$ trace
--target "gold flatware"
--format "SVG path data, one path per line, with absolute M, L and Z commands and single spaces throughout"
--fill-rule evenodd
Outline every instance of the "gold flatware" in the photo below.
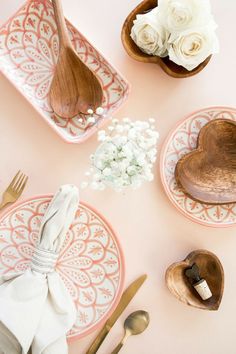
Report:
M 111 354 L 117 354 L 121 349 L 125 343 L 128 338 L 132 335 L 136 335 L 140 334 L 144 331 L 145 331 L 149 324 L 150 320 L 150 318 L 148 312 L 140 310 L 141 311 L 138 311 L 134 312 L 127 317 L 124 323 L 125 334 L 122 340 L 112 352 Z
M 49 94 L 51 106 L 56 114 L 61 117 L 67 119 L 72 118 L 79 113 L 87 114 L 89 109 L 95 110 L 102 105 L 103 95 L 103 90 L 99 81 L 95 75 L 82 61 L 73 47 L 70 39 L 68 33 L 62 7 L 60 0 L 52 0 L 58 31 L 60 46 L 59 58 L 57 63 L 55 72 Z
M 2 199 L 2 201 L 0 205 L 0 210 L 4 208 L 7 204 L 9 204 L 13 203 L 17 201 L 21 195 L 25 187 L 28 180 L 28 177 L 19 171 L 18 172 L 9 185 L 3 194 Z
M 86 353 L 87 354 L 95 354 L 98 350 L 113 326 L 117 320 L 126 308 L 135 295 L 146 279 L 148 275 L 142 275 L 132 283 L 129 286 L 124 292 L 119 303 L 110 318 L 108 319 L 96 338 Z

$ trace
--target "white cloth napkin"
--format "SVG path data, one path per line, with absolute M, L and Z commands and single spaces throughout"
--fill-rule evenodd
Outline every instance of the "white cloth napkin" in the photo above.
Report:
M 41 227 L 39 233 L 39 240 L 32 259 L 31 267 L 23 273 L 11 274 L 0 276 L 0 354 L 27 354 L 31 347 L 32 354 L 64 354 L 68 353 L 68 349 L 66 339 L 66 334 L 72 327 L 76 318 L 76 309 L 68 291 L 59 275 L 54 269 L 57 259 L 58 254 L 63 243 L 67 232 L 75 216 L 79 202 L 79 193 L 77 187 L 70 185 L 66 185 L 61 187 L 52 200 L 42 220 Z

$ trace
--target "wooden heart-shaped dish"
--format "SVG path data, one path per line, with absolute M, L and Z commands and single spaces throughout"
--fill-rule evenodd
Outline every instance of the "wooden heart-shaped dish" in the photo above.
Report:
M 183 191 L 185 193 L 195 200 L 208 204 L 226 204 L 236 202 L 236 122 L 225 119 L 216 119 L 205 125 L 200 131 L 198 138 L 198 144 L 197 149 L 182 157 L 178 162 L 175 169 L 175 177 L 178 184 Z
M 189 254 L 183 261 L 172 264 L 166 271 L 166 284 L 173 295 L 179 300 L 187 305 L 206 310 L 218 310 L 222 299 L 224 287 L 224 272 L 221 263 L 216 255 L 206 250 L 196 250 Z M 213 296 L 209 299 L 204 301 L 201 298 L 193 287 L 189 282 L 184 272 L 185 272 L 186 268 L 192 267 L 194 263 L 198 266 L 202 278 L 206 280 Z
M 127 53 L 134 59 L 141 62 L 148 63 L 153 63 L 157 64 L 169 75 L 176 78 L 186 78 L 194 75 L 198 73 L 207 65 L 211 58 L 210 56 L 204 60 L 201 64 L 191 71 L 189 71 L 183 67 L 178 65 L 170 60 L 168 56 L 163 58 L 156 56 L 149 55 L 141 51 L 139 47 L 135 43 L 130 36 L 132 25 L 133 27 L 133 22 L 138 14 L 142 14 L 151 10 L 157 6 L 159 0 L 144 0 L 132 11 L 126 19 L 123 26 L 121 36 L 123 45 Z

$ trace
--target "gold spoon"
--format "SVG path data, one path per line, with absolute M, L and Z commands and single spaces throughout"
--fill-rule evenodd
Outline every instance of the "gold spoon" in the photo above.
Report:
M 50 102 L 55 113 L 62 118 L 72 118 L 79 113 L 87 114 L 89 108 L 95 111 L 102 104 L 103 92 L 100 82 L 90 69 L 82 62 L 72 45 L 68 33 L 61 3 L 61 0 L 52 0 L 55 15 L 55 19 L 57 24 L 60 44 L 60 49 L 58 61 L 49 94 Z
M 133 312 L 133 313 L 128 316 L 124 323 L 125 334 L 122 340 L 112 352 L 111 354 L 117 354 L 123 346 L 128 338 L 128 337 L 132 335 L 136 335 L 140 334 L 148 327 L 150 320 L 148 312 L 140 310 L 140 311 Z

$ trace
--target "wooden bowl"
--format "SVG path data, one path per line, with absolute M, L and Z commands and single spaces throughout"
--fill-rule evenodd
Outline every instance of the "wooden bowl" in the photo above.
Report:
M 189 71 L 183 67 L 176 64 L 170 60 L 168 56 L 163 58 L 156 56 L 152 56 L 142 52 L 132 39 L 130 36 L 132 26 L 137 14 L 141 14 L 146 12 L 156 7 L 158 2 L 157 0 L 144 0 L 132 11 L 126 19 L 123 26 L 121 36 L 123 45 L 127 53 L 134 59 L 141 62 L 148 63 L 153 63 L 157 64 L 169 75 L 175 78 L 185 78 L 190 77 L 198 73 L 207 65 L 210 60 L 211 56 L 207 58 L 197 67 L 191 71 Z
M 172 264 L 166 271 L 166 283 L 171 293 L 179 300 L 187 305 L 206 310 L 218 310 L 223 295 L 224 285 L 224 273 L 223 268 L 217 256 L 210 252 L 205 250 L 196 250 L 189 254 L 183 261 Z M 203 301 L 188 280 L 184 273 L 186 268 L 191 267 L 195 262 L 199 268 L 201 277 L 206 280 L 211 290 L 213 296 L 210 299 Z
M 216 119 L 205 125 L 200 131 L 198 138 L 198 144 L 197 149 L 186 155 L 178 161 L 175 170 L 175 177 L 178 184 L 183 191 L 193 199 L 208 204 L 227 204 L 236 202 L 236 122 L 226 119 Z

